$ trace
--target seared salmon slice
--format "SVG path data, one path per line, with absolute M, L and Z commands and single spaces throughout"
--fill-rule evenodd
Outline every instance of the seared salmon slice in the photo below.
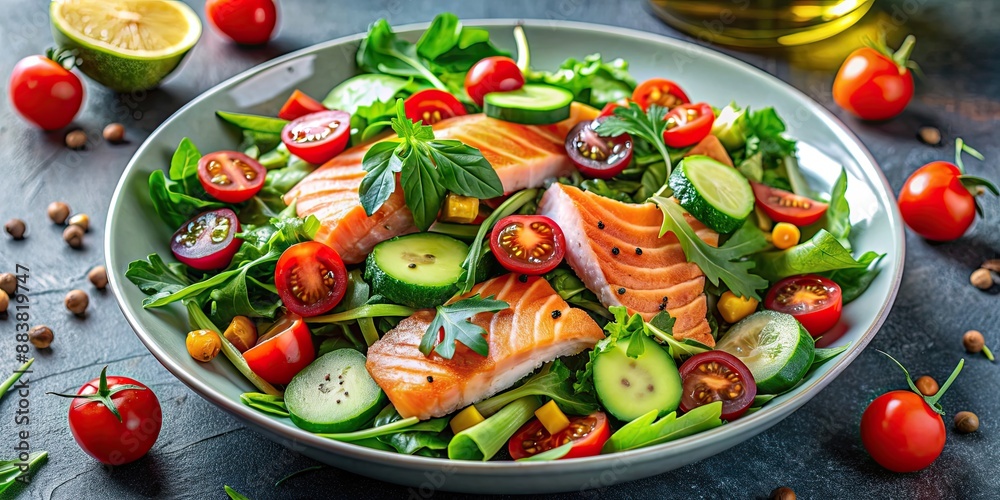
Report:
M 364 144 L 345 151 L 310 174 L 284 196 L 286 205 L 297 199 L 297 212 L 300 217 L 315 215 L 323 223 L 315 238 L 336 250 L 344 261 L 350 264 L 362 262 L 377 243 L 416 230 L 399 185 L 387 202 L 373 216 L 368 216 L 361 205 L 358 190 L 365 173 L 361 162 L 371 144 Z M 442 121 L 434 125 L 436 139 L 454 139 L 479 149 L 497 172 L 506 193 L 532 187 L 541 187 L 545 179 L 569 175 L 575 168 L 564 151 L 565 136 L 571 127 L 581 121 L 596 118 L 598 110 L 574 102 L 570 119 L 548 126 L 526 126 L 489 118 L 482 114 L 467 115 Z
M 704 292 L 704 275 L 696 264 L 688 262 L 678 241 L 672 233 L 659 237 L 663 214 L 654 204 L 626 204 L 569 186 L 554 183 L 543 196 L 537 213 L 551 217 L 563 229 L 567 248 L 566 259 L 576 273 L 605 306 L 623 305 L 632 313 L 640 313 L 647 321 L 665 309 L 675 318 L 674 337 L 689 338 L 714 347 L 714 341 L 707 319 L 707 301 Z M 702 239 L 712 245 L 718 245 L 718 235 L 686 213 L 687 221 Z
M 530 277 L 523 283 L 516 274 L 508 274 L 476 285 L 466 297 L 476 294 L 508 302 L 511 307 L 495 313 L 480 313 L 470 320 L 486 330 L 490 353 L 484 357 L 459 343 L 452 359 L 445 359 L 433 352 L 427 357 L 418 349 L 421 339 L 434 317 L 435 311 L 422 310 L 407 318 L 368 349 L 366 366 L 371 375 L 403 417 L 417 416 L 420 420 L 446 415 L 490 396 L 509 387 L 544 363 L 559 357 L 576 354 L 593 346 L 605 336 L 598 324 L 583 311 L 569 306 L 543 277 Z

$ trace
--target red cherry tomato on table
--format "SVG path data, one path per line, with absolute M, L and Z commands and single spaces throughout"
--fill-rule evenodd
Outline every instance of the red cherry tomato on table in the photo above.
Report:
M 849 55 L 840 68 L 833 84 L 833 95 L 835 102 L 844 109 L 865 120 L 883 120 L 891 118 L 902 112 L 912 98 L 914 85 L 912 75 L 907 65 L 909 57 L 916 39 L 911 35 L 906 38 L 899 50 L 894 53 L 886 46 L 884 40 L 870 46 L 857 49 Z
M 195 269 L 205 271 L 221 269 L 228 266 L 243 241 L 234 236 L 240 232 L 240 225 L 236 215 L 231 209 L 223 208 L 202 213 L 188 221 L 174 233 L 171 239 L 171 249 L 175 257 L 181 262 Z
M 220 151 L 203 156 L 198 162 L 198 178 L 206 192 L 212 197 L 220 201 L 228 203 L 241 203 L 248 200 L 257 194 L 263 186 L 267 172 L 265 168 L 256 160 L 242 153 L 231 151 Z
M 673 81 L 661 78 L 653 78 L 643 82 L 637 86 L 632 95 L 632 100 L 640 105 L 645 111 L 651 103 L 671 109 L 682 104 L 690 103 L 690 100 L 682 88 Z
M 674 107 L 665 117 L 667 127 L 663 134 L 665 145 L 674 148 L 684 148 L 696 144 L 710 134 L 715 118 L 714 112 L 709 104 L 703 103 L 685 104 Z
M 159 402 L 152 390 L 134 379 L 118 376 L 106 376 L 106 366 L 100 376 L 83 385 L 75 395 L 56 394 L 60 396 L 73 398 L 68 417 L 70 430 L 81 449 L 103 464 L 120 465 L 134 461 L 145 455 L 156 441 L 162 424 L 162 414 Z
M 451 93 L 436 89 L 427 89 L 415 93 L 404 101 L 405 116 L 415 122 L 421 121 L 426 125 L 432 125 L 444 119 L 467 114 L 465 106 Z
M 840 286 L 830 279 L 816 275 L 802 275 L 783 279 L 774 285 L 769 291 L 765 299 L 765 308 L 792 315 L 814 338 L 829 330 L 838 323 L 842 314 L 842 294 Z
M 785 222 L 801 227 L 807 226 L 819 220 L 827 210 L 828 205 L 787 191 L 751 181 L 757 205 L 775 222 Z
M 275 270 L 275 285 L 284 305 L 290 312 L 306 317 L 313 317 L 328 311 L 337 305 L 345 295 L 347 284 L 347 273 L 345 265 L 336 251 L 321 243 L 313 241 L 293 245 L 284 251 L 277 262 Z
M 492 229 L 489 243 L 492 252 L 504 268 L 511 272 L 532 275 L 539 275 L 547 273 L 557 267 L 565 255 L 565 240 L 563 232 L 557 223 L 548 217 L 539 215 L 527 216 L 520 215 L 504 217 Z
M 242 354 L 252 371 L 270 384 L 288 384 L 296 374 L 310 364 L 315 358 L 315 349 L 311 332 L 301 317 L 291 312 L 281 317 L 268 332 L 262 335 L 255 346 Z
M 270 39 L 277 22 L 277 9 L 274 0 L 209 0 L 206 4 L 206 15 L 213 25 L 225 35 L 237 43 L 249 45 L 256 45 L 265 43 Z
M 292 154 L 310 163 L 319 165 L 327 162 L 345 149 L 350 137 L 350 115 L 342 111 L 334 110 L 328 110 L 303 116 L 293 121 L 284 127 L 281 137 L 283 142 Z
M 524 76 L 514 60 L 508 57 L 494 56 L 482 59 L 471 67 L 466 76 L 465 83 L 466 91 L 477 105 L 482 106 L 484 101 L 484 96 L 491 92 L 502 92 L 520 89 L 524 84 Z
M 279 112 L 278 117 L 284 120 L 294 120 L 306 115 L 328 110 L 322 103 L 321 103 L 299 90 L 295 90 L 283 106 Z
M 680 407 L 683 412 L 717 401 L 723 402 L 721 419 L 731 421 L 740 417 L 750 408 L 756 395 L 756 383 L 749 369 L 739 358 L 722 351 L 708 351 L 694 356 L 685 361 L 679 369 L 683 390 Z
M 530 457 L 549 450 L 560 447 L 569 442 L 573 443 L 571 449 L 562 459 L 585 457 L 598 455 L 611 434 L 607 418 L 603 412 L 598 411 L 586 416 L 573 416 L 569 418 L 570 426 L 552 436 L 538 419 L 533 419 L 518 430 L 510 440 L 508 444 L 508 451 L 514 460 Z
M 627 168 L 633 156 L 633 144 L 630 134 L 622 134 L 615 137 L 599 136 L 594 129 L 600 123 L 599 119 L 592 121 L 585 121 L 578 124 L 567 135 L 565 146 L 568 155 L 579 171 L 586 177 L 604 179 L 611 179 Z
M 84 90 L 79 77 L 48 57 L 37 55 L 27 57 L 18 62 L 13 69 L 9 83 L 9 96 L 14 107 L 22 117 L 46 131 L 61 129 L 69 125 L 77 114 L 83 102 Z
M 936 241 L 951 241 L 964 235 L 974 220 L 978 209 L 977 202 L 972 190 L 979 186 L 987 187 L 993 194 L 997 194 L 997 189 L 992 183 L 981 178 L 965 175 L 961 166 L 961 152 L 969 152 L 978 158 L 982 158 L 980 154 L 967 146 L 959 139 L 956 146 L 956 164 L 940 161 L 930 163 L 916 170 L 905 182 L 899 194 L 898 205 L 902 216 L 907 225 L 915 232 L 925 238 Z

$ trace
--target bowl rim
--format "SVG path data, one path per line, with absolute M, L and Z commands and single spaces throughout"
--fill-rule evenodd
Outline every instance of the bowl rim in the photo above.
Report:
M 569 461 L 520 462 L 510 461 L 463 461 L 392 453 L 320 437 L 292 425 L 275 421 L 193 378 L 163 350 L 126 306 L 116 268 L 108 275 L 111 289 L 126 320 L 144 345 L 169 372 L 205 399 L 255 428 L 288 440 L 283 444 L 324 449 L 346 458 L 368 461 L 415 470 L 431 470 L 447 464 L 464 472 L 516 477 L 526 474 L 549 474 L 563 470 L 588 468 L 621 460 L 630 463 L 652 459 L 660 455 L 684 453 L 726 436 L 760 432 L 779 422 L 804 404 L 838 376 L 865 348 L 884 323 L 896 298 L 902 277 L 905 253 L 905 237 L 900 213 L 891 196 L 892 189 L 884 173 L 866 146 L 839 118 L 812 98 L 790 84 L 748 63 L 712 48 L 670 36 L 628 28 L 575 21 L 532 19 L 493 18 L 462 20 L 466 26 L 512 27 L 518 24 L 532 27 L 604 32 L 611 28 L 620 36 L 653 42 L 755 73 L 797 98 L 811 113 L 826 123 L 852 156 L 860 160 L 862 171 L 882 183 L 883 192 L 873 183 L 882 208 L 887 212 L 896 254 L 887 256 L 894 267 L 889 294 L 885 297 L 875 320 L 857 341 L 850 344 L 824 376 L 800 388 L 786 399 L 731 423 L 670 442 L 613 454 L 579 458 Z M 254 76 L 260 72 L 318 51 L 361 40 L 367 35 L 362 32 L 308 46 L 259 64 L 228 79 L 201 93 L 162 122 L 146 139 L 133 155 L 121 176 L 112 197 L 106 227 L 110 229 L 129 174 L 136 166 L 137 160 L 152 144 L 158 133 L 190 108 L 197 106 L 209 96 Z M 423 22 L 396 26 L 392 29 L 399 35 L 425 29 L 431 24 Z M 112 230 L 105 233 L 105 260 L 110 266 L 113 261 Z

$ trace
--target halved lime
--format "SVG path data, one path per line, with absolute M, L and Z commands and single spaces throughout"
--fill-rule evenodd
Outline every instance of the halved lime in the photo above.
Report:
M 52 32 L 58 47 L 75 50 L 80 62 L 81 71 L 98 82 L 116 91 L 127 92 L 152 88 L 177 67 L 184 56 L 200 38 L 202 27 L 198 15 L 183 2 L 169 0 L 54 0 L 50 6 Z

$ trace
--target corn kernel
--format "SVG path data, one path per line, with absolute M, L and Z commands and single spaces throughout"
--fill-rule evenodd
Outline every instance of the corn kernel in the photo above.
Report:
M 550 435 L 554 435 L 570 426 L 570 421 L 558 406 L 554 400 L 550 401 L 535 411 L 535 415 L 549 433 Z
M 757 299 L 744 297 L 738 297 L 730 291 L 726 291 L 720 298 L 717 305 L 718 310 L 723 319 L 729 323 L 735 323 L 751 314 L 756 310 L 759 303 Z
M 450 427 L 455 435 L 484 421 L 485 419 L 474 405 L 471 405 L 458 413 L 450 422 Z
M 775 247 L 779 249 L 785 249 L 798 245 L 801 235 L 799 228 L 789 223 L 783 222 L 779 222 L 774 227 L 772 234 L 772 242 Z

